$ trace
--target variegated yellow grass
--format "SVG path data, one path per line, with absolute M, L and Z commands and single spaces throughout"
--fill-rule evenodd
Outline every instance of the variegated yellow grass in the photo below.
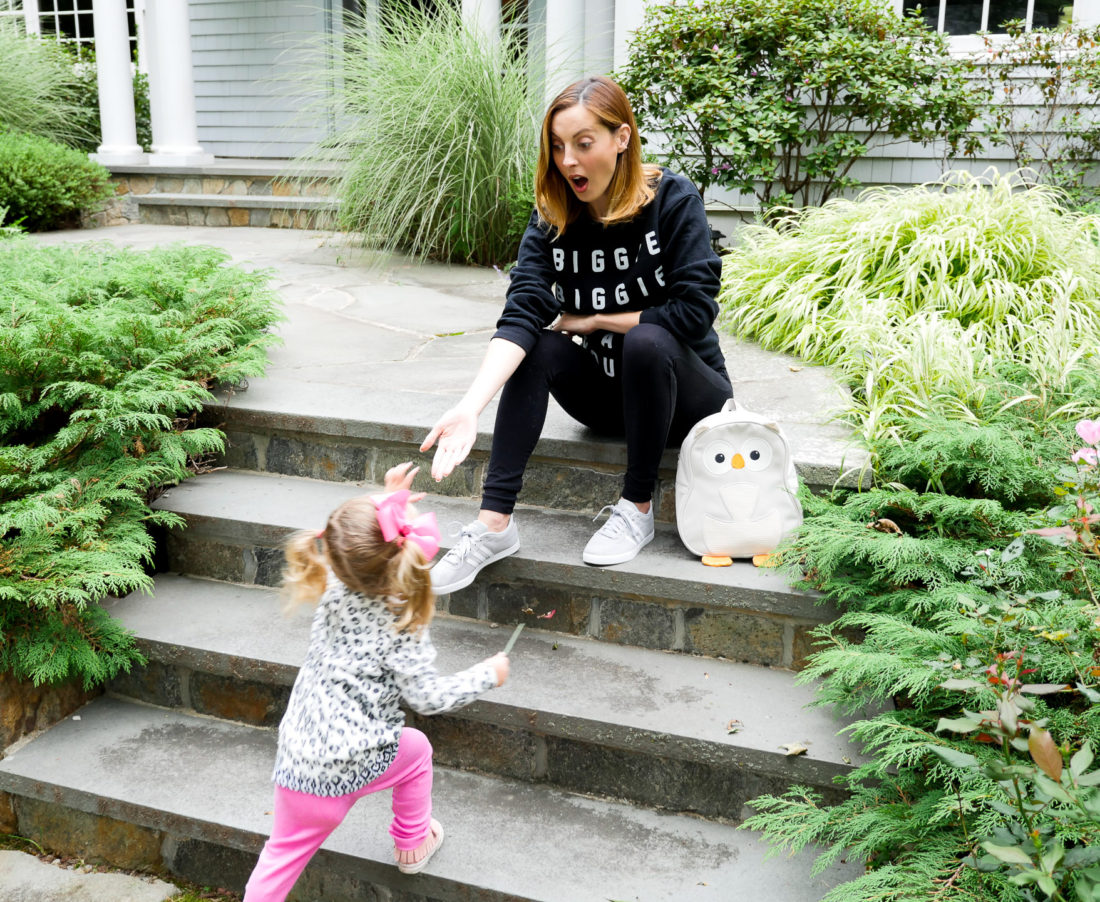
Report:
M 855 200 L 837 200 L 797 213 L 785 228 L 748 227 L 739 246 L 725 258 L 720 299 L 724 327 L 765 347 L 836 367 L 853 389 L 853 406 L 844 413 L 869 440 L 892 435 L 902 419 L 913 414 L 970 419 L 984 392 L 984 380 L 1002 363 L 1021 365 L 1039 391 L 1064 385 L 1075 367 L 1096 366 L 1100 335 L 1100 217 L 1069 211 L 1057 191 L 1028 183 L 1019 175 L 988 170 L 982 177 L 956 172 L 941 182 L 907 189 L 878 188 L 865 191 Z M 1082 399 L 1083 411 L 1096 399 Z

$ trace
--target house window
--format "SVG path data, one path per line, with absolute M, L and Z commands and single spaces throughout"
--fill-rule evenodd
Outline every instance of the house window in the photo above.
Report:
M 919 8 L 919 16 L 932 28 L 948 35 L 971 35 L 979 32 L 1006 33 L 1004 23 L 1011 20 L 1023 20 L 1028 28 L 1050 28 L 1068 25 L 1072 22 L 1074 4 L 1065 0 L 926 0 L 903 0 L 902 11 L 908 15 Z
M 64 43 L 74 45 L 77 49 L 94 48 L 93 0 L 26 0 L 27 8 L 37 6 L 38 32 L 44 36 L 51 36 Z M 137 45 L 136 6 L 141 0 L 127 0 L 126 7 L 131 47 L 135 50 Z
M 19 26 L 25 28 L 26 24 L 25 14 L 23 7 L 22 0 L 0 0 L 0 23 L 5 22 L 14 22 Z

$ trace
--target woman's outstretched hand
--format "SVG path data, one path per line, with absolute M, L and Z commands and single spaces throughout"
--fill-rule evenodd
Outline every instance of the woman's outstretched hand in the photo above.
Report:
M 437 482 L 448 476 L 469 454 L 477 435 L 477 416 L 468 410 L 457 406 L 443 413 L 420 447 L 420 452 L 427 452 L 438 440 L 438 446 L 432 462 L 431 475 Z

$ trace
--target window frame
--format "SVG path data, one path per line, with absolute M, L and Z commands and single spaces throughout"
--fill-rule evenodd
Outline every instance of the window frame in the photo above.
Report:
M 967 54 L 982 50 L 986 47 L 979 31 L 971 34 L 959 35 L 945 34 L 953 53 Z M 1073 10 L 1073 27 L 1082 27 L 1092 24 L 1100 24 L 1100 16 L 1096 22 L 1083 21 L 1086 5 L 1090 0 L 1072 0 Z M 941 0 L 937 32 L 943 33 L 947 4 L 952 0 Z M 898 16 L 903 15 L 904 0 L 887 0 Z M 1035 0 L 1027 0 L 1027 15 L 1029 21 L 1025 30 L 1031 31 L 1030 19 L 1033 15 Z M 987 29 L 990 0 L 983 0 L 983 21 Z M 1007 39 L 1007 35 L 990 35 L 994 43 Z

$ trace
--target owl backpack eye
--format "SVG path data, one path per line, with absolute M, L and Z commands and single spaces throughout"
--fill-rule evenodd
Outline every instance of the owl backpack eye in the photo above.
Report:
M 731 446 L 725 442 L 718 441 L 710 444 L 704 449 L 702 457 L 705 468 L 713 475 L 723 475 L 729 472 L 731 468 L 731 461 L 733 454 Z
M 767 468 L 771 462 L 772 458 L 772 449 L 767 443 L 754 443 L 745 449 L 744 456 L 746 468 L 753 471 L 759 471 Z

